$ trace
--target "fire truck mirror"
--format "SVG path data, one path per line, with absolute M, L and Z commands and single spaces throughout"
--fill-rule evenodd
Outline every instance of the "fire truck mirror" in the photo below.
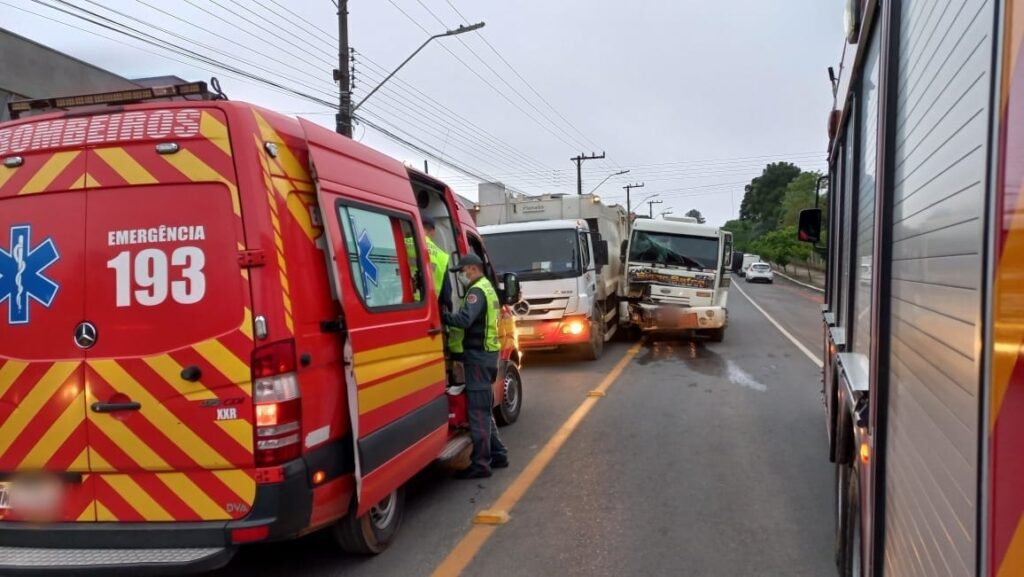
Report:
M 822 210 L 817 208 L 812 209 L 802 209 L 799 216 L 798 240 L 810 243 L 817 243 L 821 237 Z
M 503 276 L 503 285 L 505 301 L 505 304 L 509 305 L 513 305 L 521 300 L 521 292 L 518 277 L 513 273 L 505 273 Z

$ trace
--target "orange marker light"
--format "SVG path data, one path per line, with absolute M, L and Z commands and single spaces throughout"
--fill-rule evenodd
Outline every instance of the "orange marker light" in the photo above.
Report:
M 860 446 L 860 458 L 863 465 L 869 463 L 871 450 L 867 443 L 862 443 Z
M 312 481 L 314 485 L 319 485 L 325 480 L 326 476 L 325 471 L 319 470 L 313 474 Z

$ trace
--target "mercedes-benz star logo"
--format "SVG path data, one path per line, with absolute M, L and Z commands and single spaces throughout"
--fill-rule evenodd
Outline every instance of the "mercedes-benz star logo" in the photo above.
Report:
M 81 323 L 75 328 L 74 339 L 77 346 L 82 349 L 89 349 L 96 343 L 97 337 L 97 328 L 91 323 L 86 321 Z
M 516 303 L 512 306 L 512 310 L 514 314 L 518 317 L 524 317 L 528 314 L 530 310 L 530 306 L 527 301 L 523 300 Z

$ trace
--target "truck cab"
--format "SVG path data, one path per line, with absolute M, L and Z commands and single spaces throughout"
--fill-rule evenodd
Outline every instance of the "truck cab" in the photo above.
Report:
M 716 227 L 699 224 L 692 220 L 665 219 L 661 220 L 639 219 L 634 222 L 628 243 L 623 253 L 625 274 L 620 305 L 620 317 L 624 324 L 644 332 L 694 330 L 706 334 L 715 342 L 722 341 L 727 324 L 728 270 L 732 260 L 731 234 Z

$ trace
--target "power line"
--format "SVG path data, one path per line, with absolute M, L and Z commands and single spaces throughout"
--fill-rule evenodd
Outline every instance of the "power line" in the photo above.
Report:
M 320 56 L 309 51 L 275 31 L 268 29 L 261 25 L 221 4 L 216 0 L 204 0 L 218 7 L 232 15 L 254 26 L 270 35 L 274 38 L 299 50 L 314 58 L 320 58 Z M 321 60 L 333 68 L 334 64 L 331 60 Z M 198 7 L 192 0 L 184 0 L 191 5 Z M 230 23 L 235 26 L 230 19 L 222 19 L 221 20 Z M 250 12 L 252 11 L 246 7 L 242 7 Z M 271 43 L 267 42 L 268 46 Z

